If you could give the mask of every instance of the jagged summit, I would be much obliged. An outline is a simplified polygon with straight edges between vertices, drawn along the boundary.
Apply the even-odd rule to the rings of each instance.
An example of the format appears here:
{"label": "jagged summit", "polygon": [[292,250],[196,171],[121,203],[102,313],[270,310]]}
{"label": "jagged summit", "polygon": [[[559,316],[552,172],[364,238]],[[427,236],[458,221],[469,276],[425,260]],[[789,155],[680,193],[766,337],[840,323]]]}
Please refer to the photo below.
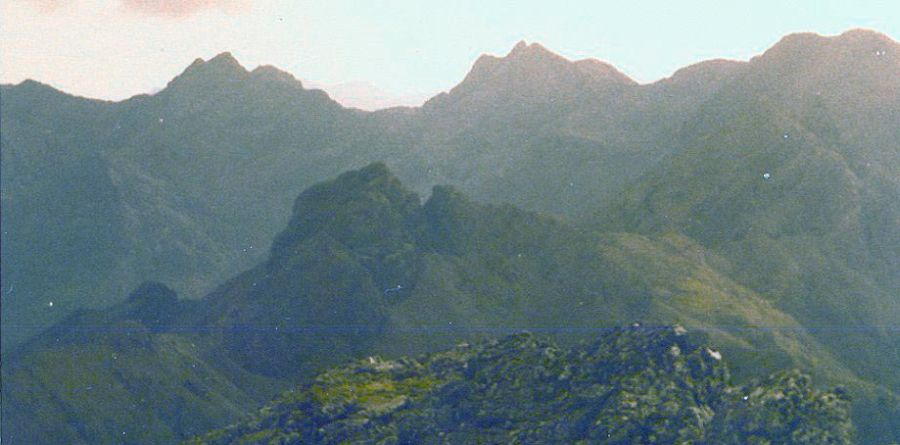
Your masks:
{"label": "jagged summit", "polygon": [[[215,91],[223,92],[236,91],[279,91],[276,96],[289,92],[298,92],[302,90],[311,93],[302,96],[318,102],[333,102],[321,91],[306,88],[303,83],[292,74],[272,65],[259,65],[251,71],[246,68],[229,52],[223,52],[208,60],[198,58],[179,75],[169,82],[164,91],[171,93],[175,91],[185,92],[189,95],[194,94],[208,95]],[[301,96],[291,96],[296,99]],[[245,90],[244,86],[251,90]]]}
{"label": "jagged summit", "polygon": [[490,106],[494,100],[523,101],[537,103],[547,103],[571,98],[595,91],[637,84],[611,65],[595,59],[573,61],[549,50],[537,43],[528,43],[523,40],[517,43],[507,55],[502,57],[484,54],[478,58],[465,79],[448,93],[440,95],[427,103],[431,105],[463,102],[475,107]]}
{"label": "jagged summit", "polygon": [[524,40],[522,40],[517,43],[507,55],[507,58],[525,57],[540,58],[538,57],[549,58],[556,58],[565,60],[565,58],[549,50],[537,42],[529,44]]}
{"label": "jagged summit", "polygon": [[216,70],[229,70],[236,72],[246,73],[247,71],[237,60],[231,53],[226,51],[221,53],[206,61],[201,58],[196,59],[188,68],[186,72],[190,71],[193,69]]}
{"label": "jagged summit", "polygon": [[524,69],[563,69],[574,66],[578,68],[581,72],[599,77],[608,77],[628,83],[635,82],[623,74],[610,64],[594,58],[581,59],[573,61],[548,49],[539,43],[535,42],[529,44],[524,40],[520,40],[505,57],[499,57],[484,55],[479,59],[485,63],[493,61],[501,61],[508,65],[518,65]]}
{"label": "jagged summit", "polygon": [[539,43],[528,43],[523,40],[518,42],[503,60],[513,63],[528,64],[546,64],[548,68],[560,69],[564,66],[574,66],[582,73],[590,76],[599,81],[608,80],[626,83],[636,83],[610,64],[594,58],[575,60],[568,59],[548,49]]}
{"label": "jagged summit", "polygon": [[198,58],[181,73],[168,83],[166,89],[177,88],[183,85],[193,85],[224,84],[237,82],[246,78],[250,74],[234,57],[230,52],[223,52],[208,60]]}
{"label": "jagged summit", "polygon": [[244,75],[248,72],[237,60],[230,52],[223,52],[208,60],[204,60],[198,57],[180,76],[187,76],[199,74],[208,75],[233,75],[237,76]]}

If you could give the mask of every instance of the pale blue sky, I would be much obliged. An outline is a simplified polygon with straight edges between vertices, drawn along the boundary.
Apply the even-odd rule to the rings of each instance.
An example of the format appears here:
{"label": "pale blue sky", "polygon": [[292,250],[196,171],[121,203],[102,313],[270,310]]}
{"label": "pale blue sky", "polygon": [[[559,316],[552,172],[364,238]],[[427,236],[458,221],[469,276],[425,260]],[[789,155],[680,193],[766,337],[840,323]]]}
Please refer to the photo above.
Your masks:
{"label": "pale blue sky", "polygon": [[197,57],[208,58],[222,51],[231,51],[248,69],[260,64],[273,64],[301,78],[327,84],[364,80],[395,94],[429,95],[448,89],[461,80],[480,53],[505,54],[519,40],[535,41],[569,58],[592,57],[607,61],[641,83],[657,80],[688,64],[712,58],[746,59],[765,50],[785,34],[807,30],[831,36],[856,27],[875,29],[897,39],[900,35],[900,0],[761,0],[736,2],[703,0],[681,1],[574,1],[570,2],[430,1],[399,0],[395,1],[177,0],[2,0],[0,8],[0,81],[8,83],[34,78],[70,92],[86,96],[119,99],[159,88]]}

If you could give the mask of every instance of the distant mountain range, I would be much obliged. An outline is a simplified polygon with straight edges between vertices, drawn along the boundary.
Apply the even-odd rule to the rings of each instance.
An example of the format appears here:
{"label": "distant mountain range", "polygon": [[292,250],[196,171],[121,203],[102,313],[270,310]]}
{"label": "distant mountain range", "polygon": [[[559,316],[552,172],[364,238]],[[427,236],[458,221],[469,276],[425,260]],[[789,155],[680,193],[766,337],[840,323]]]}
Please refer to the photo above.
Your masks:
{"label": "distant mountain range", "polygon": [[863,444],[900,440],[900,344],[896,332],[900,306],[900,44],[881,34],[857,30],[834,37],[793,34],[750,62],[710,61],[690,66],[659,82],[640,86],[603,61],[569,61],[536,44],[519,43],[506,57],[481,56],[461,84],[418,107],[366,112],[342,107],[321,91],[307,89],[291,75],[268,66],[247,71],[228,54],[195,62],[158,93],[113,103],[73,97],[32,81],[0,88],[2,166],[3,438],[41,442],[172,441],[234,422],[252,406],[344,360],[377,353],[393,356],[438,350],[465,339],[527,328],[555,331],[560,338],[640,320],[704,330],[729,357],[738,380],[799,366],[826,382],[847,385],[854,397],[853,416]]}

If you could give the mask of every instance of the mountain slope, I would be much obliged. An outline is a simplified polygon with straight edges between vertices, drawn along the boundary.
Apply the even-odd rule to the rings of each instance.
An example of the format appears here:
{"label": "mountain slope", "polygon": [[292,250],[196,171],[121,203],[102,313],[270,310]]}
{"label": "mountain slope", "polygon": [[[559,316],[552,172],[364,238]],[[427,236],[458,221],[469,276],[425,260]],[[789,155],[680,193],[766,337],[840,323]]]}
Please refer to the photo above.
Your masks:
{"label": "mountain slope", "polygon": [[629,229],[648,234],[680,231],[728,260],[727,275],[756,291],[785,313],[791,314],[856,373],[895,391],[900,387],[896,370],[900,364],[899,346],[895,325],[900,316],[896,291],[900,286],[900,194],[897,122],[900,117],[900,45],[882,35],[869,32],[852,32],[831,39],[807,34],[790,36],[750,63],[744,74],[713,97],[682,131],[685,148],[632,185],[617,202],[597,214],[597,226],[605,230]]}
{"label": "mountain slope", "polygon": [[[110,296],[124,294],[128,289],[119,281],[109,275],[123,275],[120,259],[127,256],[130,241],[124,227],[127,218],[108,163],[93,145],[103,131],[102,121],[109,107],[108,103],[68,96],[41,84],[27,81],[16,87],[3,87],[0,144],[2,151],[0,198],[2,205],[2,244],[3,348],[23,340],[91,299],[104,304],[112,302]],[[71,295],[61,297],[64,290]]]}
{"label": "mountain slope", "polygon": [[4,350],[77,308],[105,306],[143,280],[154,279],[171,283],[185,296],[197,298],[227,277],[257,262],[266,252],[271,237],[286,220],[286,209],[297,190],[317,179],[344,169],[352,160],[332,160],[328,141],[336,134],[350,134],[351,124],[338,122],[352,115],[320,92],[306,90],[288,74],[264,66],[249,73],[226,53],[208,61],[198,60],[159,93],[113,104],[70,97],[33,82],[3,89],[3,213],[4,233]]}
{"label": "mountain slope", "polygon": [[[408,175],[403,164],[397,165],[398,174],[419,190],[419,184],[450,183],[481,201],[514,204],[527,209],[569,217],[582,215],[583,209],[579,203],[614,192],[658,158],[657,146],[645,142],[654,139],[657,130],[645,124],[637,108],[642,105],[658,108],[649,102],[673,93],[640,86],[606,63],[593,59],[570,61],[534,43],[519,42],[505,57],[481,56],[463,81],[447,93],[436,96],[422,106],[411,147],[427,167]],[[679,119],[678,115],[666,113],[669,121]]]}
{"label": "mountain slope", "polygon": [[[893,77],[875,69],[896,60],[888,42],[860,30],[828,41],[837,48],[826,54],[797,52],[780,57],[817,76],[795,77],[792,65],[711,61],[688,67],[655,84],[637,85],[614,68],[597,60],[569,61],[535,44],[518,44],[506,57],[482,56],[459,86],[418,108],[385,110],[373,113],[344,109],[320,91],[307,89],[292,76],[267,65],[248,72],[227,52],[207,61],[198,59],[157,94],[111,103],[74,98],[32,82],[2,88],[2,214],[4,226],[16,228],[3,234],[3,295],[6,305],[3,341],[6,350],[74,310],[116,302],[142,280],[163,280],[189,299],[203,296],[217,283],[263,259],[269,243],[289,218],[289,206],[295,192],[336,173],[384,160],[414,191],[426,196],[434,184],[451,184],[478,201],[511,204],[576,220],[590,214],[663,159],[692,145],[691,127],[712,97],[727,87],[738,102],[758,91],[739,86],[760,74],[745,74],[751,64],[792,80],[779,86],[769,78],[756,84],[774,88],[786,99],[812,89],[807,78],[822,80],[815,86],[834,96],[825,107],[814,104],[822,120],[840,123],[844,143],[871,172],[884,168],[868,150],[896,143],[896,131],[874,118],[898,110],[888,88]],[[870,52],[864,60],[840,46],[851,40],[863,41]],[[883,224],[867,228],[876,237],[893,221],[888,214]],[[898,171],[880,171],[892,191]]]}
{"label": "mountain slope", "polygon": [[[876,388],[856,377],[790,316],[718,271],[725,260],[677,234],[656,237],[582,232],[556,220],[512,208],[478,205],[451,188],[437,187],[425,205],[380,163],[308,188],[296,200],[291,221],[274,242],[268,260],[236,276],[201,300],[178,300],[172,291],[154,283],[142,286],[125,302],[106,310],[76,314],[27,343],[3,363],[4,397],[16,403],[3,403],[4,440],[11,441],[90,443],[114,440],[129,443],[187,438],[203,429],[233,422],[248,408],[330,366],[374,353],[391,357],[437,350],[464,341],[526,330],[545,332],[566,343],[639,319],[651,326],[676,322],[705,331],[739,370],[735,376],[742,380],[788,367],[808,369],[827,382],[848,384],[851,394],[871,406]],[[780,329],[757,329],[773,321]],[[100,387],[104,403],[96,403]]]}

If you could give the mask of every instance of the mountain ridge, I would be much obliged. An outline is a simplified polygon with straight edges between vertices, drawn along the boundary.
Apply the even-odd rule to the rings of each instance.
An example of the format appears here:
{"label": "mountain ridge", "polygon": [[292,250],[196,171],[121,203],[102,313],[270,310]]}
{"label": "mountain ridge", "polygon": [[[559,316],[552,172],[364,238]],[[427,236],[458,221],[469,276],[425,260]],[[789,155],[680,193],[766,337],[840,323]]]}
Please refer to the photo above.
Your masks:
{"label": "mountain ridge", "polygon": [[[531,118],[521,112],[499,113],[495,106],[482,116],[466,108],[431,118],[420,108],[384,113],[344,112],[322,94],[306,93],[299,80],[293,92],[290,82],[252,82],[234,93],[217,88],[165,105],[160,93],[115,103],[89,103],[104,110],[77,111],[87,121],[74,128],[93,127],[100,133],[69,142],[26,132],[4,142],[5,165],[9,163],[8,149],[23,140],[38,146],[61,145],[111,153],[102,157],[103,168],[114,172],[114,193],[131,197],[148,193],[181,195],[166,213],[192,227],[202,216],[182,207],[221,207],[227,203],[204,204],[209,199],[188,177],[199,171],[210,170],[202,182],[224,194],[241,194],[240,187],[253,191],[252,196],[278,196],[274,205],[260,203],[253,212],[243,206],[234,211],[247,214],[237,219],[225,219],[230,226],[250,225],[266,227],[265,235],[227,234],[240,240],[218,247],[221,228],[200,225],[208,244],[218,258],[245,256],[242,250],[267,244],[288,215],[277,221],[262,221],[252,215],[288,207],[294,191],[334,173],[384,159],[423,196],[434,184],[448,183],[484,202],[510,202],[522,207],[576,219],[594,211],[576,203],[609,199],[653,164],[682,148],[684,124],[711,95],[744,78],[750,63],[693,66],[702,72],[692,81],[690,70],[665,81],[584,99],[584,103],[555,104]],[[854,119],[864,130],[854,129],[850,139],[859,138],[860,153],[876,145],[873,136],[891,131],[868,111]],[[197,63],[199,68],[213,62],[246,77],[246,71],[231,55],[225,54]],[[264,181],[225,181],[223,175],[251,179],[253,170],[273,171]],[[11,111],[21,88],[13,87],[4,91],[4,109]],[[867,30],[822,39],[835,42],[852,37],[878,35]],[[483,134],[461,131],[460,114],[465,116]],[[859,157],[858,163],[869,164],[874,171],[894,164]],[[236,170],[228,163],[235,159],[254,160],[252,167]],[[15,115],[6,114],[6,132],[15,131]],[[241,97],[258,97],[252,110],[239,102]],[[149,219],[142,209],[129,209],[136,220]],[[228,162],[205,158],[216,152],[225,155]],[[160,159],[168,155],[179,161],[170,166]],[[155,276],[183,289],[178,280]],[[135,186],[126,178],[147,176]],[[265,152],[246,149],[250,147],[275,147]],[[297,164],[304,175],[286,171]],[[880,175],[885,178],[900,177],[887,170]],[[106,117],[128,112],[130,118]],[[517,52],[527,52],[529,45],[523,43]],[[139,280],[132,278],[128,288],[137,285]],[[367,142],[380,146],[370,151]],[[46,116],[49,123],[60,116]],[[129,231],[140,237],[141,229]],[[124,296],[125,288],[114,291]]]}
{"label": "mountain ridge", "polygon": [[[812,32],[798,32],[787,34],[765,51],[771,50],[781,45],[786,45],[796,41],[832,42],[850,39],[876,41],[889,45],[898,45],[897,41],[887,34],[870,28],[855,28],[836,34],[828,35]],[[731,59],[713,59],[696,61],[677,69],[671,74],[660,79],[638,84],[643,87],[659,83],[672,78],[677,72],[693,66],[705,64],[709,62],[733,62],[743,64],[761,56],[757,55],[746,61]],[[478,57],[500,59],[507,57],[517,50],[523,50],[531,47],[538,48],[542,51],[562,59],[568,60],[549,50],[538,42],[529,44],[524,40],[519,40],[504,57],[497,56],[485,53]],[[187,67],[196,66],[201,66],[213,60],[228,61],[227,65],[236,65],[245,71],[247,70],[237,60],[230,51],[224,51],[206,61],[202,58],[197,58]],[[573,63],[591,64],[598,62],[615,69],[612,65],[592,57],[573,61]],[[29,78],[15,84],[1,84],[5,87],[13,87],[25,82],[32,82],[43,83],[39,80]],[[129,99],[115,100],[109,100],[80,96],[76,96],[106,102],[121,102]],[[133,96],[140,96],[153,95],[147,93],[138,93]],[[272,66],[263,64],[256,68]],[[274,68],[286,73],[286,71]]]}
{"label": "mountain ridge", "polygon": [[[345,110],[322,94],[311,92],[276,69],[256,68],[257,79],[232,92],[221,88],[201,89],[188,98],[164,92],[116,103],[83,102],[90,110],[69,111],[85,121],[66,131],[84,133],[78,128],[92,128],[92,134],[65,141],[55,134],[44,134],[29,121],[18,127],[16,122],[23,109],[14,103],[37,85],[27,82],[4,89],[5,133],[13,133],[4,140],[4,164],[19,162],[8,151],[21,143],[60,150],[100,152],[101,159],[84,159],[96,169],[98,184],[111,172],[112,194],[148,203],[142,208],[119,209],[112,213],[129,215],[131,237],[141,237],[140,220],[148,220],[147,207],[163,204],[167,221],[179,221],[220,258],[244,256],[243,249],[259,250],[277,231],[287,214],[264,221],[254,215],[287,207],[294,192],[331,174],[384,159],[423,196],[434,184],[451,183],[480,201],[512,203],[526,208],[577,219],[593,212],[578,202],[611,199],[623,187],[670,154],[683,149],[691,117],[708,97],[747,78],[752,63],[704,63],[683,69],[667,80],[565,103],[541,103],[525,114],[518,103],[505,113],[492,102],[483,115],[468,107],[430,117],[425,107],[399,111],[370,113]],[[889,108],[863,110],[846,122],[823,119],[814,125],[846,131],[861,155],[894,136],[872,113],[900,113],[877,88],[866,87],[866,98],[875,97]],[[203,184],[218,189],[216,195],[241,194],[240,189],[252,190],[246,201],[265,197],[255,210],[241,206],[220,216],[231,226],[251,225],[265,227],[266,234],[249,234],[245,229],[226,235],[235,240],[221,245],[222,229],[199,222],[200,230],[190,229],[211,210],[228,204],[203,192],[191,176],[204,171]],[[224,53],[205,62],[201,58],[189,72],[211,64],[243,78],[249,76],[232,55]],[[900,173],[893,165],[867,154],[851,160],[879,173],[888,183]],[[841,42],[851,37],[893,42],[872,31],[855,31],[814,41]],[[859,102],[836,97],[803,105],[817,113],[834,113],[833,104]],[[274,172],[262,181],[251,180],[254,169]],[[236,169],[230,164],[238,159],[254,161],[246,168]],[[39,100],[52,107],[56,100],[53,93]],[[162,274],[155,276],[183,289],[179,282]],[[244,98],[255,97],[253,108],[240,102]],[[527,53],[530,46],[523,42],[515,53]],[[60,119],[59,113],[43,117],[48,122]],[[540,54],[550,52],[532,43],[533,50]],[[208,158],[212,152],[227,156],[221,160]],[[187,207],[204,208],[198,216]],[[246,147],[274,147],[265,152]],[[304,174],[287,171],[297,165]],[[16,175],[6,168],[4,179]],[[237,219],[226,216],[230,213],[244,214]],[[23,182],[23,194],[33,186]],[[204,278],[196,281],[210,284],[215,280]],[[175,193],[178,198],[155,198]],[[190,250],[173,245],[174,252]],[[128,288],[139,284],[131,277]],[[368,141],[379,147],[370,151]],[[5,191],[13,190],[5,179]],[[167,155],[178,161],[166,163]],[[223,180],[225,174],[238,181]],[[114,293],[126,294],[121,286]],[[175,96],[169,104],[164,96]]]}
{"label": "mountain ridge", "polygon": [[[834,39],[798,37],[749,62],[706,62],[654,84],[578,90],[592,79],[564,60],[559,92],[523,79],[524,97],[500,81],[456,102],[371,113],[348,109],[276,71],[239,69],[226,58],[218,60],[225,82],[186,82],[187,94],[164,92],[115,103],[84,100],[32,83],[2,89],[2,212],[3,230],[3,350],[80,308],[117,307],[77,320],[111,320],[122,330],[142,330],[134,360],[172,364],[197,357],[187,345],[204,345],[218,390],[230,409],[208,408],[203,421],[214,422],[238,413],[239,400],[260,403],[233,381],[279,379],[315,373],[314,365],[383,347],[396,355],[447,345],[449,334],[495,326],[552,328],[557,316],[573,331],[603,322],[627,324],[648,308],[662,321],[673,320],[695,329],[713,316],[717,327],[740,325],[746,330],[713,329],[716,342],[741,365],[810,368],[828,380],[851,381],[864,402],[853,406],[866,443],[874,442],[879,428],[896,431],[889,407],[895,406],[897,349],[887,329],[897,306],[891,294],[900,276],[899,205],[900,92],[894,50],[871,47],[892,42],[865,31]],[[303,330],[301,320],[369,325],[381,340],[357,342],[349,329],[332,343],[322,333],[292,340],[259,327]],[[181,297],[182,325],[170,324],[165,304],[130,307],[126,297],[146,280],[165,283]],[[374,181],[358,193],[354,181],[339,181],[305,197],[296,216],[297,191],[382,160],[394,179],[373,166]],[[54,348],[55,338],[43,335],[38,343],[47,347],[32,363],[72,362],[72,350]],[[60,399],[44,407],[59,416],[88,407],[81,397],[59,390]],[[92,339],[100,350],[121,355],[121,346],[100,334],[67,344],[84,357]],[[72,378],[38,372],[30,375],[47,388],[89,377],[74,371]],[[216,332],[207,336],[153,331],[198,322]],[[195,380],[186,388],[166,387],[183,402],[199,404]],[[436,327],[439,333],[410,340],[406,333]],[[328,197],[342,197],[346,207],[327,207]],[[273,258],[269,243],[284,231]],[[828,328],[868,326],[878,329],[846,331]],[[161,403],[151,416],[170,416]],[[182,425],[169,434],[186,434]]]}
{"label": "mountain ridge", "polygon": [[[869,394],[872,388],[857,380],[789,316],[715,271],[716,260],[682,237],[653,238],[622,234],[595,235],[580,232],[557,221],[508,206],[478,205],[450,187],[438,187],[424,204],[383,165],[376,163],[309,188],[298,197],[292,220],[273,245],[269,259],[235,277],[200,301],[178,300],[166,286],[147,282],[126,301],[106,310],[83,311],[32,340],[4,363],[5,435],[37,441],[96,442],[119,437],[117,431],[129,431],[126,443],[184,438],[237,419],[241,406],[251,407],[331,364],[378,353],[389,357],[426,352],[495,333],[531,329],[555,334],[565,341],[641,318],[650,326],[669,320],[703,330],[735,364],[751,363],[773,370],[796,366],[813,369],[826,381],[850,382],[854,394]],[[70,431],[66,420],[87,410],[99,385],[105,398],[114,401],[108,412],[94,407],[86,430]],[[776,320],[783,330],[755,330],[751,327]],[[144,386],[134,386],[132,379],[149,374],[159,376]],[[187,420],[164,425],[192,411]],[[141,399],[139,412],[127,407]],[[49,363],[64,364],[48,370]]]}

